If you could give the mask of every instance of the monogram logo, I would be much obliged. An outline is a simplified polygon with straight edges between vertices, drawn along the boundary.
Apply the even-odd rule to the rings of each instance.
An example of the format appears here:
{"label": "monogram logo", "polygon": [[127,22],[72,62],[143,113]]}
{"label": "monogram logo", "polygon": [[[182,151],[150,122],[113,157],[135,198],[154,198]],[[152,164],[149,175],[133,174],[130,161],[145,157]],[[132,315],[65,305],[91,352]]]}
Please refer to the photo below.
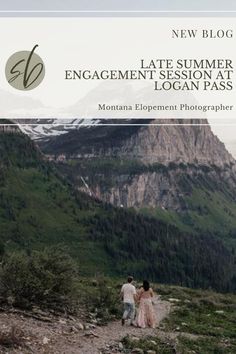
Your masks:
{"label": "monogram logo", "polygon": [[39,55],[34,52],[39,45],[35,45],[31,51],[20,51],[13,54],[8,60],[6,64],[5,74],[8,82],[11,86],[19,90],[27,91],[36,88],[42,81],[45,75],[45,66],[42,59]]}

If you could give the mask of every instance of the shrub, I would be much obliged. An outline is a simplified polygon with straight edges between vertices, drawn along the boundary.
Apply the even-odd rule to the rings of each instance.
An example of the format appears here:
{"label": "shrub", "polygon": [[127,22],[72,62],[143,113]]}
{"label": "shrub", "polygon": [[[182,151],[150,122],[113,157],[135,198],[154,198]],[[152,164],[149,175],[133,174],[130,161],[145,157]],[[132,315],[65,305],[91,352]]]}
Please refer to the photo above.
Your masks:
{"label": "shrub", "polygon": [[33,251],[29,256],[23,251],[16,251],[4,257],[1,267],[0,280],[1,287],[0,290],[2,297],[7,301],[9,298],[14,306],[25,307],[30,307],[36,304],[42,306],[62,309],[61,305],[65,305],[63,309],[69,309],[73,296],[76,277],[77,274],[75,264],[64,248],[60,247],[51,247],[42,251]]}
{"label": "shrub", "polygon": [[97,316],[101,321],[102,323],[106,323],[110,320],[121,316],[121,311],[122,307],[121,304],[121,300],[119,296],[120,290],[120,284],[118,287],[114,282],[109,282],[106,278],[102,276],[98,276],[94,284],[94,289],[89,298],[87,305],[89,306],[90,310],[95,312]]}

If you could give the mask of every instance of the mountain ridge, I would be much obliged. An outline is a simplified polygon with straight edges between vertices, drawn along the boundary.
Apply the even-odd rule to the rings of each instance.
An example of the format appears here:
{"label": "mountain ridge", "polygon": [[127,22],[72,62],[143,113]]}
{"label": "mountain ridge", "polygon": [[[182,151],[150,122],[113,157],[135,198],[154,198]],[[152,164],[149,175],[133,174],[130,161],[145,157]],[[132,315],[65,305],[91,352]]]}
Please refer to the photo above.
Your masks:
{"label": "mountain ridge", "polygon": [[[118,125],[127,121],[118,122],[116,126],[104,127],[99,125],[86,129],[74,130],[63,136],[54,137],[46,143],[42,142],[43,149],[47,153],[57,154],[61,153],[76,158],[81,158],[85,153],[87,158],[100,157],[122,157],[138,159],[146,164],[158,163],[167,164],[171,162],[182,163],[210,164],[219,166],[236,164],[235,160],[232,156],[226,149],[224,145],[212,132],[206,120],[171,120],[171,125],[164,125],[166,120],[133,120],[131,125],[125,126]],[[105,122],[109,124],[115,124],[113,120]],[[144,127],[139,125],[145,124]]]}
{"label": "mountain ridge", "polygon": [[[212,132],[206,121],[188,120],[189,125],[182,124],[178,120],[174,120],[175,125],[152,125],[153,120],[137,120],[132,122],[146,123],[145,126],[136,125],[122,126],[96,126],[71,132],[63,136],[54,138],[40,144],[42,150],[53,160],[57,162],[57,166],[76,188],[93,195],[100,200],[117,206],[121,206],[147,212],[179,225],[194,232],[211,232],[220,236],[230,235],[231,242],[236,246],[236,192],[236,167],[235,160],[222,143]],[[81,176],[86,181],[87,187],[81,180]],[[195,125],[200,122],[205,125]]]}
{"label": "mountain ridge", "polygon": [[115,208],[111,205],[91,198],[85,194],[75,190],[52,165],[48,163],[32,141],[22,133],[18,134],[0,132],[0,236],[1,246],[8,252],[17,249],[23,249],[30,253],[33,249],[37,249],[61,243],[67,246],[71,254],[78,262],[81,274],[87,275],[99,271],[115,276],[131,272],[137,277],[148,277],[152,280],[182,284],[195,287],[212,287],[224,290],[235,288],[233,261],[234,257],[221,241],[207,233],[200,235],[190,235],[167,222],[123,208]]}

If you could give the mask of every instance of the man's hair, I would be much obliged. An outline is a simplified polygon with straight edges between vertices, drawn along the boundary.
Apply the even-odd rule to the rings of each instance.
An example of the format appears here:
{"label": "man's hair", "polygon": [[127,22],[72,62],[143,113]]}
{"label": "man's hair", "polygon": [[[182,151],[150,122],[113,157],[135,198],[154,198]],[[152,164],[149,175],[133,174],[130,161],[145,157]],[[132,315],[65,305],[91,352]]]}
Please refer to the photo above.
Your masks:
{"label": "man's hair", "polygon": [[128,276],[127,280],[129,284],[130,283],[133,281],[133,277],[132,276]]}

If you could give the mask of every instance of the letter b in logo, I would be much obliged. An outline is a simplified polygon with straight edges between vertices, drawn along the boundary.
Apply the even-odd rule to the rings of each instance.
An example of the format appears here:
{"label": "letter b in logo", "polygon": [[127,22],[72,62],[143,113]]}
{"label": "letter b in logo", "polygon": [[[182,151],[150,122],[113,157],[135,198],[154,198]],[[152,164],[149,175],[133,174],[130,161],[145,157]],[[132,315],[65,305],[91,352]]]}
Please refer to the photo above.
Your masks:
{"label": "letter b in logo", "polygon": [[45,75],[45,67],[43,62],[39,55],[36,54],[35,51],[38,46],[37,44],[31,51],[22,51],[14,53],[8,60],[6,66],[5,72],[6,78],[9,84],[13,87],[19,90],[25,90],[23,91],[31,90],[37,87],[42,81]]}

